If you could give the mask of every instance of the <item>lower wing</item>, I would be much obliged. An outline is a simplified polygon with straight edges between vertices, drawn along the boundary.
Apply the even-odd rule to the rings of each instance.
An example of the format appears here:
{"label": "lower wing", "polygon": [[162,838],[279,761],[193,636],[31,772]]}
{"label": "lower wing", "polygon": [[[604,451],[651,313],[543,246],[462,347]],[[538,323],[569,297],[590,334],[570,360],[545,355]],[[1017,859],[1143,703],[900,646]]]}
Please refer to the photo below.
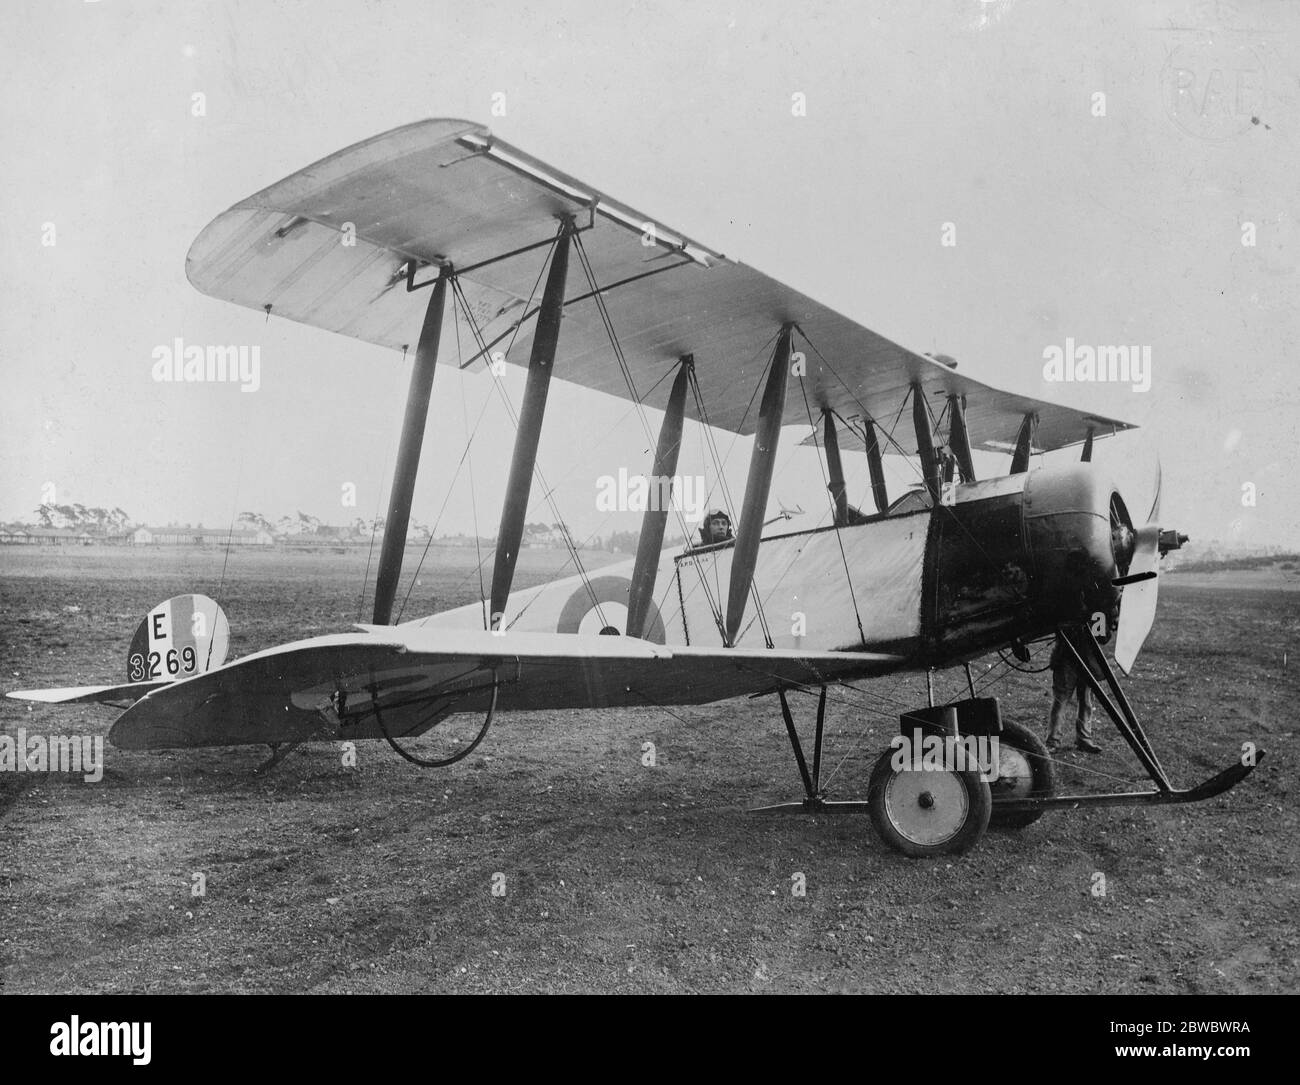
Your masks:
{"label": "lower wing", "polygon": [[820,686],[899,670],[906,660],[892,655],[781,650],[669,647],[624,637],[507,633],[393,627],[380,631],[319,637],[260,652],[210,672],[154,690],[135,703],[115,723],[109,737],[118,748],[151,749],[382,737],[384,729],[403,735],[419,734],[449,713],[486,711],[495,687],[498,711],[610,708],[700,704],[792,686]]}

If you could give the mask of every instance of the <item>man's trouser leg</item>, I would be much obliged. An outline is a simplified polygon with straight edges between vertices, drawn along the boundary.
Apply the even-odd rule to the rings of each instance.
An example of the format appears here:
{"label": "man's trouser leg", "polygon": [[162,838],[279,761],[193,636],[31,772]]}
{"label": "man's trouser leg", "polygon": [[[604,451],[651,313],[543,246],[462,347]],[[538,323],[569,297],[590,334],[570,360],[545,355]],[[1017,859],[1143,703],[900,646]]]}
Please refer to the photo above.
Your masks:
{"label": "man's trouser leg", "polygon": [[1091,727],[1092,711],[1091,692],[1086,680],[1080,675],[1077,681],[1078,706],[1078,714],[1076,722],[1076,733],[1077,739],[1092,741],[1093,737]]}
{"label": "man's trouser leg", "polygon": [[1053,668],[1053,701],[1049,719],[1048,742],[1059,741],[1062,719],[1073,695],[1072,673],[1062,668]]}

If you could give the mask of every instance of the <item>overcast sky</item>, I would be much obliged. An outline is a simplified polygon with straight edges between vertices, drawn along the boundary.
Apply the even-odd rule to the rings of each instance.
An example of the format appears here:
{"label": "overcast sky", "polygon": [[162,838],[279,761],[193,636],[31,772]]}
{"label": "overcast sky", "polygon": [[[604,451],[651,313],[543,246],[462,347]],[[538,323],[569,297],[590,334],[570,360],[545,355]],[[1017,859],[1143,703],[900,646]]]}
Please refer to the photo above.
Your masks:
{"label": "overcast sky", "polygon": [[[406,122],[440,115],[480,121],[514,145],[917,350],[953,354],[966,374],[1004,388],[1139,423],[1139,434],[1102,443],[1097,456],[1145,509],[1158,452],[1164,467],[1163,522],[1203,539],[1300,545],[1300,495],[1294,481],[1300,335],[1300,6],[1284,3],[753,3],[141,3],[55,0],[4,5],[0,49],[5,172],[0,221],[0,362],[3,366],[0,519],[29,518],[51,482],[58,501],[122,507],[137,521],[226,524],[246,508],[274,518],[300,509],[335,524],[382,510],[408,372],[395,353],[203,297],[184,278],[184,254],[203,226],[228,206],[328,153]],[[442,532],[496,529],[512,430],[492,404],[456,488],[447,491],[472,418],[490,394],[489,377],[439,369],[414,517]],[[596,511],[596,476],[622,467],[649,470],[649,454],[625,403],[570,387],[553,389],[540,460],[576,533],[636,527],[638,516]],[[261,389],[155,383],[152,351],[178,337],[199,344],[259,344]],[[1150,345],[1151,387],[1044,384],[1043,351],[1070,338],[1079,343]],[[772,499],[810,510],[796,525],[812,527],[827,508],[817,462],[787,429]],[[750,441],[738,441],[728,464],[733,492],[741,488]],[[853,500],[865,502],[865,470],[849,464]],[[691,438],[680,466],[693,474],[704,462]],[[981,457],[982,472],[1005,472],[1005,457]],[[1245,482],[1258,487],[1257,507],[1242,507]],[[357,485],[357,508],[340,504],[347,482]],[[912,469],[897,463],[890,471],[897,491]],[[955,224],[957,245],[941,245],[943,223]],[[537,500],[529,519],[553,519]]]}

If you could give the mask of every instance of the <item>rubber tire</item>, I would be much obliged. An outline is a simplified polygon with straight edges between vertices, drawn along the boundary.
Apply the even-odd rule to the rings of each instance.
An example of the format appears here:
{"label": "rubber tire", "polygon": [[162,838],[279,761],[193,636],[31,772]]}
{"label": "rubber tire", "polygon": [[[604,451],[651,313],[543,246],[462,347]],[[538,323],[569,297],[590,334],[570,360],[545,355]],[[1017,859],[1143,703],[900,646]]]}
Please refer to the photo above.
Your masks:
{"label": "rubber tire", "polygon": [[[1056,789],[1054,764],[1045,745],[1035,732],[1028,728],[1014,723],[1004,723],[999,739],[999,746],[1010,746],[1025,754],[1030,766],[1032,777],[1030,794],[1035,797],[1053,795]],[[990,820],[990,828],[1016,830],[1025,828],[1040,819],[1046,811],[1042,810],[1023,812],[998,812],[997,788],[993,786],[993,808]]]}
{"label": "rubber tire", "polygon": [[870,818],[881,839],[892,849],[913,858],[932,858],[944,855],[962,854],[977,844],[987,828],[992,808],[991,794],[988,783],[982,780],[978,771],[951,772],[965,785],[968,804],[968,814],[965,823],[955,835],[938,845],[921,844],[902,835],[890,821],[885,810],[885,788],[894,773],[892,762],[895,752],[892,747],[882,753],[871,774],[867,798]]}

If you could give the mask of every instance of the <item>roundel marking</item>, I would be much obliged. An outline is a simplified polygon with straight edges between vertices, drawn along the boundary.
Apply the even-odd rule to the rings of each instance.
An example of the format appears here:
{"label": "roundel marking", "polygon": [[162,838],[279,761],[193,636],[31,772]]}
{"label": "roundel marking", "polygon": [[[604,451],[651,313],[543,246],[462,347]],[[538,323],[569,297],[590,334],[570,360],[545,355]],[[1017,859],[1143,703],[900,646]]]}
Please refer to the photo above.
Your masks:
{"label": "roundel marking", "polygon": [[[620,604],[627,607],[630,591],[630,578],[623,576],[598,576],[577,588],[565,603],[557,623],[556,632],[574,634],[579,632],[583,619],[595,610],[596,604]],[[665,628],[660,612],[652,599],[648,606],[644,639],[661,645],[666,642]]]}

